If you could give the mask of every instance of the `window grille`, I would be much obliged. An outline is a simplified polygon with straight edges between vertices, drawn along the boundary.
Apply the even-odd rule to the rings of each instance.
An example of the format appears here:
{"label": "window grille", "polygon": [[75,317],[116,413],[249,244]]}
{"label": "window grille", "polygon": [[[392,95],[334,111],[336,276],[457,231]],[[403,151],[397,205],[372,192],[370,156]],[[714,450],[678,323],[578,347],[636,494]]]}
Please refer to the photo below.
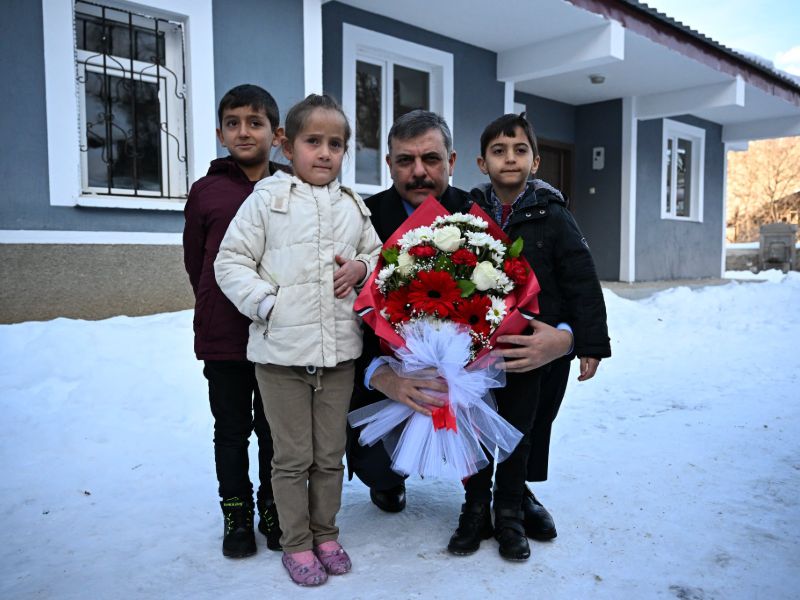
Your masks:
{"label": "window grille", "polygon": [[187,98],[185,79],[183,23],[86,1],[75,1],[76,78],[80,109],[82,194],[184,199],[188,189],[186,114]]}

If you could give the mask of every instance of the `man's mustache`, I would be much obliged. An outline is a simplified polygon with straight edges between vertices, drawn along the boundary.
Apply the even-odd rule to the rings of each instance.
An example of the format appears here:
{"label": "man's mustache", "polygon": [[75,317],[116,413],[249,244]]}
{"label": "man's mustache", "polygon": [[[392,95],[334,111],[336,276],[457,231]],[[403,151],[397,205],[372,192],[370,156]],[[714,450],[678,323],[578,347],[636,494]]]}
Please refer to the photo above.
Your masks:
{"label": "man's mustache", "polygon": [[417,179],[406,184],[406,190],[427,189],[434,189],[435,185],[433,181],[425,179]]}

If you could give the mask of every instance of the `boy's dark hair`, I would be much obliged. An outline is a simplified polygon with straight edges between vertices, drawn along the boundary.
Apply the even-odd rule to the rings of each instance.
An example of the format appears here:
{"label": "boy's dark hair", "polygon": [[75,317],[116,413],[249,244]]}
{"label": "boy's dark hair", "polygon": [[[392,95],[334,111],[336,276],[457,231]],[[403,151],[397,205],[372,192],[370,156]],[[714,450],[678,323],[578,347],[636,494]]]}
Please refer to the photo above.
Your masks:
{"label": "boy's dark hair", "polygon": [[345,126],[345,149],[347,149],[348,142],[351,136],[351,128],[348,120],[340,104],[331,96],[327,94],[310,94],[304,99],[293,106],[289,111],[286,117],[285,128],[285,136],[289,143],[293,143],[296,137],[300,133],[312,111],[318,108],[337,111],[341,115],[344,120]]}
{"label": "boy's dark hair", "polygon": [[440,131],[442,135],[448,157],[452,152],[453,146],[452,139],[452,135],[446,121],[439,115],[433,112],[419,109],[408,112],[401,116],[395,121],[390,130],[388,136],[388,148],[391,153],[392,139],[407,140],[414,138],[423,134],[430,130],[435,129]]}
{"label": "boy's dark hair", "polygon": [[534,157],[538,157],[539,153],[536,136],[533,127],[526,117],[526,112],[523,112],[518,115],[513,113],[504,115],[491,122],[484,130],[480,138],[481,156],[485,158],[486,150],[491,141],[502,135],[513,137],[518,126],[522,129],[529,141]]}
{"label": "boy's dark hair", "polygon": [[278,105],[272,95],[264,89],[256,85],[250,84],[242,84],[231,89],[221,98],[218,108],[218,117],[220,128],[222,125],[223,114],[226,109],[232,109],[245,106],[249,106],[256,110],[262,110],[265,112],[273,131],[278,128],[280,122]]}

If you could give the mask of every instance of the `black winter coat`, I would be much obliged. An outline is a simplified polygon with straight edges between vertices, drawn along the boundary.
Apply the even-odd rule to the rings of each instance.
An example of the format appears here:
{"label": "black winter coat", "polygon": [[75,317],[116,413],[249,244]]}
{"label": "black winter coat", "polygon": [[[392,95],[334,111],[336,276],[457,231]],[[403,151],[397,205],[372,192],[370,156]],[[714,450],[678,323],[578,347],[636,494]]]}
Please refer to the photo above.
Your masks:
{"label": "black winter coat", "polygon": [[[540,320],[554,326],[560,322],[567,322],[573,329],[575,355],[582,357],[606,358],[611,355],[605,303],[589,247],[577,224],[566,206],[566,202],[560,192],[539,179],[529,182],[527,191],[515,207],[505,230],[513,242],[519,236],[524,240],[523,254],[533,268],[541,288],[539,296]],[[493,217],[494,213],[489,197],[491,187],[487,185],[471,190],[471,199]]]}

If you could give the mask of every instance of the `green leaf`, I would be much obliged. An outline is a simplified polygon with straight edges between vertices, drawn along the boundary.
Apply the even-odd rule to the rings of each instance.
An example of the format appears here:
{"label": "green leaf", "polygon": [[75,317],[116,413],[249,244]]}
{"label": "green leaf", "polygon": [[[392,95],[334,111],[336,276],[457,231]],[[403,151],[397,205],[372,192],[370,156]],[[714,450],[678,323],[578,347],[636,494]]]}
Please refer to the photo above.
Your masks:
{"label": "green leaf", "polygon": [[521,254],[523,247],[523,241],[522,237],[518,237],[512,244],[509,248],[509,254],[512,258],[516,258]]}
{"label": "green leaf", "polygon": [[476,285],[470,280],[463,279],[456,282],[461,291],[461,297],[466,298],[470,296],[474,293],[476,289]]}
{"label": "green leaf", "polygon": [[399,252],[398,248],[395,246],[383,249],[381,253],[383,257],[386,264],[397,264],[398,260]]}

